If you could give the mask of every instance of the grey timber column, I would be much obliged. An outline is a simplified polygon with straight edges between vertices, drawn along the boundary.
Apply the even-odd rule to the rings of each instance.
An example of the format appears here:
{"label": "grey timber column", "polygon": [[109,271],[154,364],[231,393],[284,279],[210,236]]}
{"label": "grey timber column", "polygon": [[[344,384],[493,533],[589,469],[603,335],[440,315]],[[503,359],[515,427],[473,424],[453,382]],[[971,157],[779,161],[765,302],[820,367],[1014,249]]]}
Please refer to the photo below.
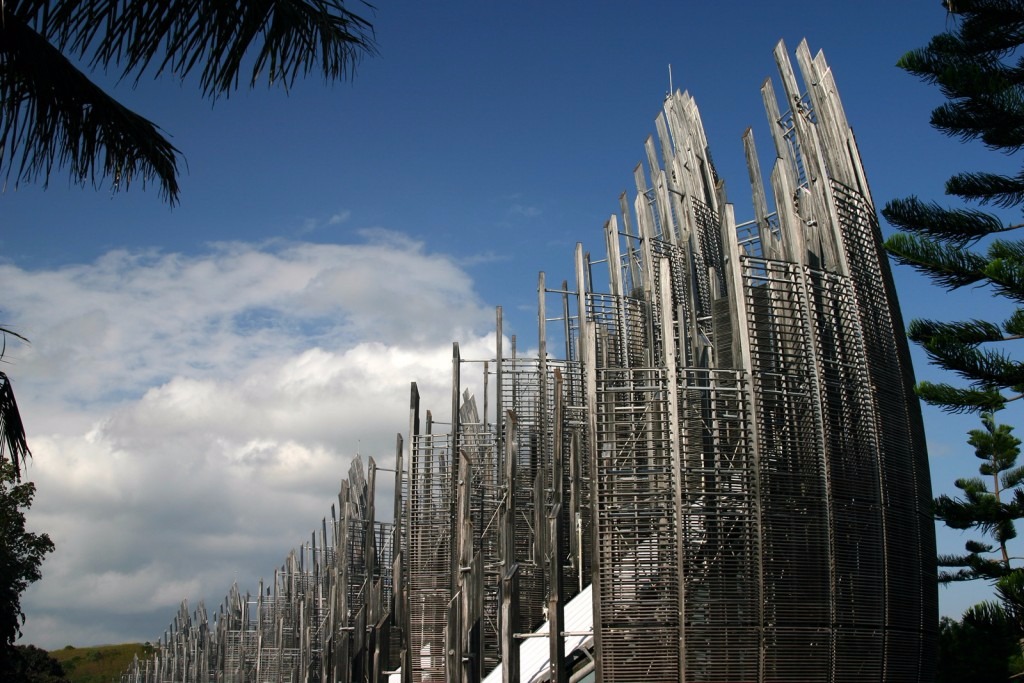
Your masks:
{"label": "grey timber column", "polygon": [[564,416],[563,403],[563,386],[561,372],[556,367],[555,376],[553,422],[554,428],[551,478],[552,484],[552,499],[549,520],[549,545],[547,551],[547,570],[549,578],[548,607],[549,635],[549,682],[554,683],[568,683],[565,661],[565,608],[562,598],[562,583],[565,560],[565,545],[563,537],[563,450],[562,429]]}
{"label": "grey timber column", "polygon": [[408,610],[408,595],[406,589],[406,558],[407,550],[404,546],[403,539],[406,532],[403,522],[405,515],[404,492],[403,488],[407,480],[404,470],[403,452],[404,446],[402,434],[398,433],[396,437],[393,512],[392,551],[392,569],[391,622],[393,627],[389,635],[386,656],[389,668],[404,668],[403,657],[407,650],[408,624],[407,620]]}
{"label": "grey timber column", "polygon": [[461,683],[477,683],[481,680],[482,649],[479,640],[481,615],[477,611],[479,601],[476,593],[478,580],[479,559],[474,552],[474,537],[471,513],[471,489],[473,463],[465,450],[460,449],[457,483],[457,511],[456,518],[457,534],[456,538],[458,570],[458,597],[454,603],[458,607],[460,641],[458,651],[461,657],[457,662],[457,680]]}
{"label": "grey timber column", "polygon": [[512,488],[516,480],[516,414],[510,410],[506,414],[504,433],[504,491],[501,508],[501,529],[502,567],[503,575],[501,589],[500,626],[501,633],[502,681],[514,683],[520,681],[519,654],[518,642],[515,638],[515,629],[519,622],[518,607],[519,598],[517,573],[519,569],[515,559],[515,540],[514,536],[516,511],[516,502]]}
{"label": "grey timber column", "polygon": [[416,494],[419,478],[416,453],[417,441],[420,435],[420,397],[416,383],[412,382],[410,388],[410,402],[408,452],[409,456],[408,470],[408,498],[405,502],[404,518],[408,529],[407,534],[408,542],[406,567],[407,571],[403,572],[403,584],[401,588],[401,598],[404,603],[402,631],[402,675],[403,683],[413,683],[413,649],[411,597],[411,579],[413,571],[412,558],[418,555],[414,550],[414,543],[419,541],[413,537],[413,498]]}
{"label": "grey timber column", "polygon": [[[575,251],[575,264],[578,305],[579,333],[579,351],[585,390],[584,402],[587,419],[586,434],[588,451],[591,455],[592,463],[597,459],[596,429],[596,398],[594,329],[587,312],[587,291],[585,283],[584,257],[582,243],[577,243]],[[602,603],[601,592],[597,589],[601,559],[598,554],[597,531],[597,483],[596,468],[592,468],[590,497],[591,501],[592,535],[587,540],[591,549],[591,582],[595,588],[592,591],[593,634],[593,654],[595,661],[595,673],[596,683],[603,683],[603,643],[600,618]]]}
{"label": "grey timber column", "polygon": [[[446,607],[447,617],[447,625],[445,638],[446,658],[446,672],[448,683],[460,683],[462,679],[462,663],[463,659],[460,611],[460,605],[465,596],[460,593],[460,571],[458,546],[454,544],[449,550],[451,593],[453,598]],[[460,534],[457,510],[460,458],[460,418],[459,403],[461,395],[460,383],[461,373],[461,360],[458,342],[453,342],[451,416],[449,451],[450,485],[449,493],[450,521],[450,539],[457,540]]]}
{"label": "grey timber column", "polygon": [[495,432],[495,451],[497,458],[497,471],[500,482],[504,466],[504,447],[505,431],[502,426],[505,416],[505,408],[503,400],[504,380],[503,335],[503,312],[502,307],[498,306],[495,313],[496,317],[495,362],[495,417],[496,421]]}
{"label": "grey timber column", "polygon": [[366,612],[365,629],[363,636],[366,640],[365,651],[366,660],[364,668],[368,680],[374,681],[377,677],[375,652],[379,631],[378,627],[380,598],[378,585],[375,579],[377,574],[377,555],[376,536],[374,532],[375,522],[375,488],[377,468],[375,461],[372,457],[368,457],[366,484],[366,499],[362,522],[365,528],[363,555],[365,566],[365,587],[366,595],[364,608]]}

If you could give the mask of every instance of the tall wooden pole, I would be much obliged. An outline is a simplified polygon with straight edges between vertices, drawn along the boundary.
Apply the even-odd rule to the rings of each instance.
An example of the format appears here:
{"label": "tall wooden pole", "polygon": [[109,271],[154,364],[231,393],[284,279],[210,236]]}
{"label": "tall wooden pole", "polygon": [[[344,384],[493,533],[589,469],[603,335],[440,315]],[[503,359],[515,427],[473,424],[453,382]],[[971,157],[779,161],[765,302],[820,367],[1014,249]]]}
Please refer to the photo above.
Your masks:
{"label": "tall wooden pole", "polygon": [[593,323],[587,319],[587,307],[588,279],[582,244],[577,243],[575,253],[576,284],[577,282],[580,340],[580,361],[585,383],[585,406],[587,418],[587,428],[588,450],[595,465],[591,475],[591,486],[592,526],[590,542],[592,555],[591,564],[591,583],[596,587],[592,592],[593,635],[593,653],[595,660],[595,673],[596,683],[603,683],[601,615],[601,591],[597,589],[601,559],[598,555],[598,516],[596,508],[598,497],[598,487],[596,467],[597,455],[596,431],[597,427],[596,372],[595,345],[594,340],[595,332]]}
{"label": "tall wooden pole", "polygon": [[516,427],[516,417],[514,411],[508,410],[505,425],[504,479],[501,512],[501,528],[502,574],[500,620],[501,638],[502,676],[503,683],[519,683],[520,677],[518,643],[514,636],[515,630],[518,623],[518,565],[515,560],[514,525],[516,510],[514,491],[514,484],[516,477],[515,441]]}
{"label": "tall wooden pole", "polygon": [[460,606],[463,597],[460,593],[460,576],[459,549],[455,542],[460,533],[457,503],[459,495],[460,445],[460,418],[459,414],[460,388],[460,366],[461,362],[459,345],[457,341],[453,344],[452,367],[452,381],[449,466],[450,486],[450,497],[448,503],[452,512],[450,516],[452,528],[449,538],[453,540],[449,550],[451,591],[452,598],[448,604],[447,627],[445,645],[447,657],[446,676],[449,683],[460,683],[462,679],[462,662],[463,658],[461,629]]}
{"label": "tall wooden pole", "polygon": [[458,479],[457,522],[458,532],[457,538],[458,580],[459,590],[457,603],[459,607],[461,659],[459,665],[460,683],[480,683],[482,672],[481,650],[479,640],[481,614],[477,612],[478,603],[477,588],[479,582],[477,574],[480,568],[479,553],[474,553],[473,542],[474,538],[471,506],[473,463],[465,450],[460,449]]}
{"label": "tall wooden pole", "polygon": [[565,557],[565,546],[563,536],[563,447],[562,440],[563,410],[563,382],[561,372],[556,367],[555,372],[553,426],[552,491],[552,504],[549,518],[550,530],[549,536],[550,542],[547,554],[549,582],[548,605],[549,635],[549,674],[551,683],[568,683],[568,675],[565,662],[564,617],[564,604],[561,598]]}
{"label": "tall wooden pole", "polygon": [[[406,523],[410,526],[408,537],[411,538],[412,518],[412,501],[416,494],[415,488],[418,481],[417,472],[414,470],[416,441],[420,433],[420,400],[417,384],[413,382],[410,389],[410,426],[409,425],[408,454],[410,471],[408,477],[409,479],[410,492],[407,500],[404,501]],[[400,588],[400,598],[403,604],[402,613],[401,631],[402,630],[402,657],[401,657],[402,683],[412,683],[412,661],[413,661],[413,654],[411,650],[410,586],[408,573],[412,572],[409,566],[409,558],[405,558],[404,567],[410,569],[410,572],[403,572],[402,583]]]}

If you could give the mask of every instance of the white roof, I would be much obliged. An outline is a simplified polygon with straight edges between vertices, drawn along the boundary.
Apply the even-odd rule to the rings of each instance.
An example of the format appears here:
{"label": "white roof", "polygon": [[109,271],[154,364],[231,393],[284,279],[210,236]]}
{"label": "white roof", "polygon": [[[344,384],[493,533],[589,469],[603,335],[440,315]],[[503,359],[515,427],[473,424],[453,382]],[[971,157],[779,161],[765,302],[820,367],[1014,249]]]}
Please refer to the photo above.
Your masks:
{"label": "white roof", "polygon": [[[584,590],[568,602],[565,607],[564,617],[565,621],[564,630],[570,633],[583,633],[587,635],[572,635],[565,637],[565,652],[567,656],[575,650],[589,645],[592,641],[593,623],[591,586],[588,585]],[[545,680],[548,671],[550,646],[548,637],[531,637],[522,639],[519,647],[520,663],[520,683],[533,683]],[[499,665],[484,679],[482,683],[502,683],[502,669]],[[401,669],[388,675],[388,683],[401,683]],[[545,621],[534,633],[540,634],[549,634],[549,622]]]}
{"label": "white roof", "polygon": [[[582,646],[588,645],[592,640],[593,622],[591,585],[582,591],[565,605],[564,622],[564,631],[570,633],[585,633],[589,635],[572,635],[565,637],[565,650],[566,656]],[[520,666],[520,683],[533,683],[537,681],[547,680],[550,648],[549,639],[544,637],[532,637],[523,639],[519,646]],[[502,671],[500,665],[486,677],[483,683],[502,683]],[[534,633],[546,635],[549,631],[549,622],[545,621]]]}

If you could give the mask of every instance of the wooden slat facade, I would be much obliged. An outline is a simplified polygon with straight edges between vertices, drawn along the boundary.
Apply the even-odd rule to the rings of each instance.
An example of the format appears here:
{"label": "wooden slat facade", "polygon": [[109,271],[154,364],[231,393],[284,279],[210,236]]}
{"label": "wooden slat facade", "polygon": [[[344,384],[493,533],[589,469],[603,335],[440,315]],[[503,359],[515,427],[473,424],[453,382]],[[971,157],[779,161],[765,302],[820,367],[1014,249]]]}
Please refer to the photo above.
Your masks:
{"label": "wooden slat facade", "polygon": [[[342,486],[336,515],[276,572],[272,586],[245,597],[234,586],[213,623],[183,606],[152,660],[138,661],[124,681],[479,682],[489,671],[509,682],[520,679],[520,647],[538,627],[556,658],[533,681],[797,683],[930,682],[934,677],[937,619],[936,571],[927,456],[903,326],[859,154],[826,61],[802,43],[796,51],[797,75],[781,42],[775,51],[783,98],[769,80],[761,90],[776,156],[765,187],[752,132],[743,135],[753,199],[752,219],[738,226],[710,155],[694,99],[678,90],[667,97],[633,175],[636,195],[619,197],[619,211],[604,223],[605,258],[594,262],[579,244],[574,254],[575,288],[549,289],[543,274],[539,281],[538,358],[506,351],[499,308],[494,357],[470,362],[454,348],[451,416],[445,424],[421,415],[417,387],[412,387],[409,433],[397,443],[395,524],[375,520],[374,489],[377,466],[356,460]],[[570,652],[558,636],[568,601],[581,592],[591,602],[588,622],[574,603]],[[483,409],[463,387],[483,378]],[[601,261],[608,264],[607,278],[593,274]]]}

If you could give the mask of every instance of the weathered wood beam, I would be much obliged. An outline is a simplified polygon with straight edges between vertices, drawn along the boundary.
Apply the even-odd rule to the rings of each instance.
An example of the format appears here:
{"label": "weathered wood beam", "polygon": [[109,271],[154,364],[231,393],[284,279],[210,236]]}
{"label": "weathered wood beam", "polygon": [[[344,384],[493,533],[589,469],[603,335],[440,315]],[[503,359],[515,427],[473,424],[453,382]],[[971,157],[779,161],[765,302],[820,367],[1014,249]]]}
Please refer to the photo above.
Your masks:
{"label": "weathered wood beam", "polygon": [[515,547],[514,536],[516,507],[513,487],[516,480],[516,416],[513,410],[507,410],[504,434],[504,479],[502,491],[500,539],[502,572],[501,602],[499,618],[501,635],[502,679],[504,683],[518,683],[520,679],[519,656],[518,643],[514,636],[519,619],[518,614],[518,565],[515,559]]}
{"label": "weathered wood beam", "polygon": [[561,599],[565,558],[565,546],[563,534],[563,455],[564,393],[563,378],[557,367],[554,371],[553,447],[551,475],[552,487],[552,503],[548,521],[550,526],[547,556],[548,591],[549,651],[549,683],[568,683],[568,675],[565,662],[565,641],[562,634],[565,629],[565,606]]}

